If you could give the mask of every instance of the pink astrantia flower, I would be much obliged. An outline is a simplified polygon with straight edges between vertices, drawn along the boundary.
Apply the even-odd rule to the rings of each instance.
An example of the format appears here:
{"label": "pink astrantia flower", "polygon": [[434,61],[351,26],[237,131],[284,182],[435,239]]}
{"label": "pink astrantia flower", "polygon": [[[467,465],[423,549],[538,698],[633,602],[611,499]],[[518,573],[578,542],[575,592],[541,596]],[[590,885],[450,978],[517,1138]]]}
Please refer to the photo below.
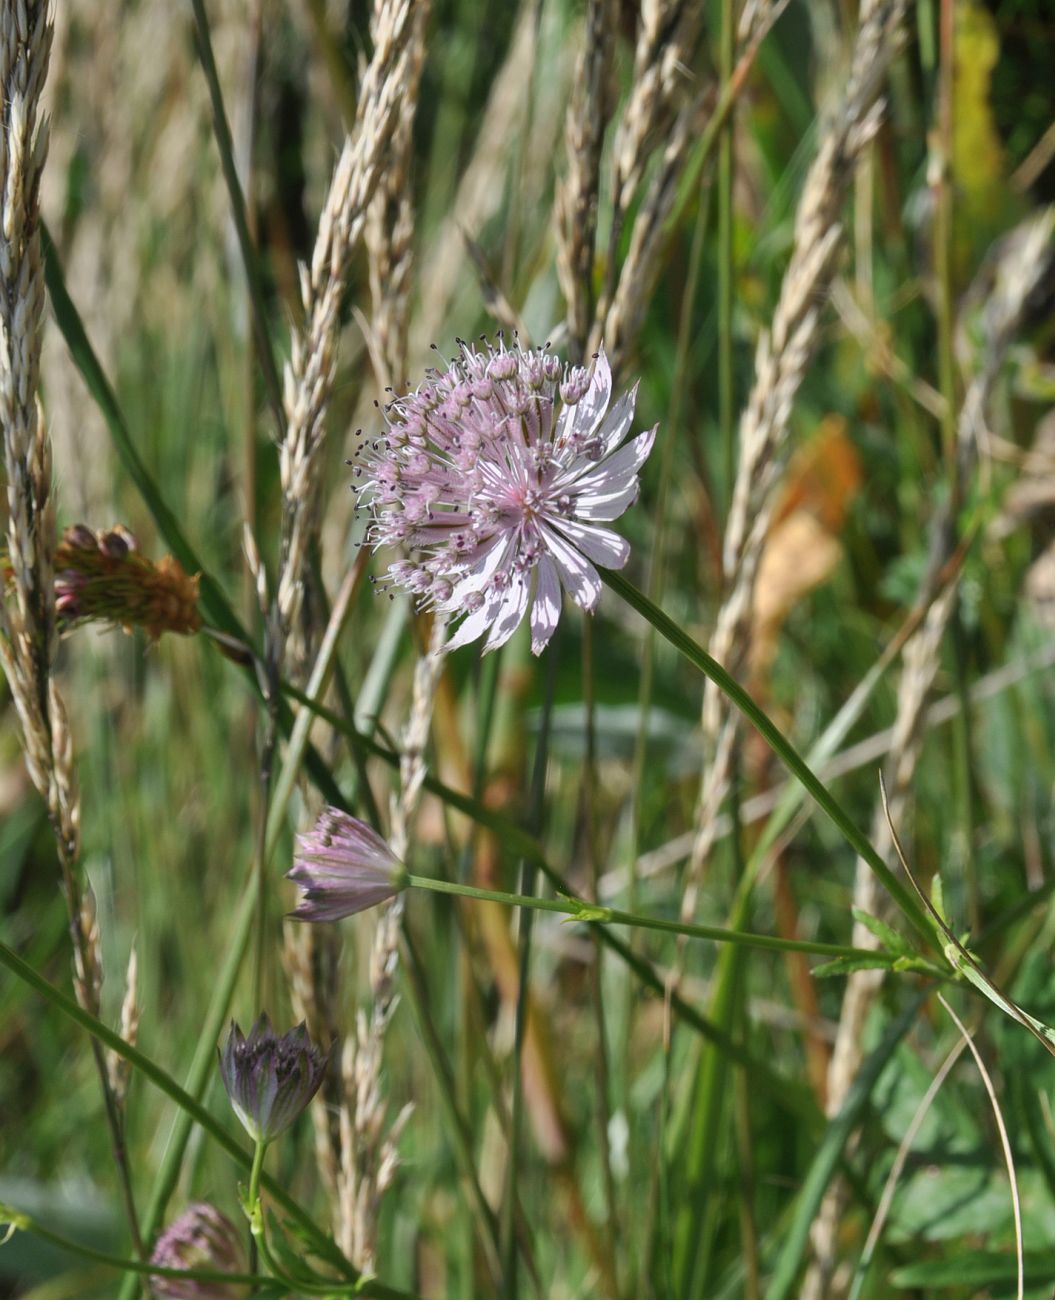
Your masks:
{"label": "pink astrantia flower", "polygon": [[298,835],[293,868],[286,874],[305,891],[292,917],[314,922],[334,921],[375,906],[395,896],[404,886],[405,870],[383,838],[365,823],[336,808],[326,807],[310,833]]}
{"label": "pink astrantia flower", "polygon": [[622,446],[633,420],[637,386],[610,406],[612,371],[602,349],[588,368],[568,367],[547,350],[497,347],[479,351],[462,342],[460,357],[411,394],[395,399],[386,410],[389,429],[360,448],[356,471],[361,503],[371,506],[372,520],[366,539],[374,546],[403,544],[411,557],[391,565],[386,579],[450,618],[464,617],[447,646],[453,649],[486,635],[485,652],[507,642],[530,608],[533,653],[539,654],[551,638],[559,618],[562,586],[588,612],[596,607],[602,587],[595,565],[619,569],[628,561],[629,543],[603,525],[619,517],[638,497],[638,473],[653,446],[655,427]]}
{"label": "pink astrantia flower", "polygon": [[[207,1202],[198,1202],[189,1206],[159,1237],[150,1261],[158,1267],[182,1270],[194,1269],[241,1273],[247,1268],[240,1234],[228,1218]],[[153,1276],[150,1284],[154,1295],[172,1300],[229,1300],[247,1295],[245,1285],[197,1279]]]}

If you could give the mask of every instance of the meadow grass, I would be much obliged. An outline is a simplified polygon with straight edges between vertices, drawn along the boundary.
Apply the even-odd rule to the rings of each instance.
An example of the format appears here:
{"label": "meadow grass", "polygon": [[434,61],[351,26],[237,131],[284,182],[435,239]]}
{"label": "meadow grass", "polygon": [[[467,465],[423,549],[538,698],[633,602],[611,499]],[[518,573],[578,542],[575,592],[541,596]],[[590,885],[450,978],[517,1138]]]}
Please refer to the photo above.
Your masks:
{"label": "meadow grass", "polygon": [[[194,0],[190,6],[135,0],[119,21],[91,0],[32,1],[0,11],[0,412],[8,506],[0,651],[7,682],[0,785],[0,1197],[0,1296],[262,1295],[728,1297],[1049,1296],[1055,1281],[1055,1135],[1050,956],[1055,709],[1052,687],[1055,213],[1055,37],[1043,0],[713,0],[340,0]],[[636,503],[610,525],[631,547],[590,613],[566,596],[553,638],[537,658],[526,622],[499,649],[449,648],[460,613],[375,583],[399,555],[372,551],[347,459],[386,430],[384,407],[482,335],[521,358],[543,344],[569,364],[612,365],[613,398],[639,384],[631,435],[659,426]],[[309,1110],[264,1148],[238,1126],[216,1059],[232,1018],[246,1030],[265,1010],[280,1034],[300,1020],[329,1063]],[[399,864],[390,903],[328,925],[289,922],[299,892],[284,877],[325,804],[379,829]],[[151,1258],[164,1227],[202,1200],[230,1219],[243,1248]]]}

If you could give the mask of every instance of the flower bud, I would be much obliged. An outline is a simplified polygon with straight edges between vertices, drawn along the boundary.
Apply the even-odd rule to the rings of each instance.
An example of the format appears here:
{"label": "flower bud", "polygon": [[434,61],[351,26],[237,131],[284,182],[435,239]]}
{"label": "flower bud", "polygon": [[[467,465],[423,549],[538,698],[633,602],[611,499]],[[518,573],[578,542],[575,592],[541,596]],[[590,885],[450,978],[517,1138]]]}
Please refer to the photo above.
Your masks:
{"label": "flower bud", "polygon": [[321,1086],[330,1055],[311,1044],[303,1022],[280,1037],[273,1031],[268,1016],[264,1012],[246,1037],[234,1021],[220,1057],[221,1075],[231,1103],[239,1119],[251,1137],[258,1142],[270,1142],[288,1128],[301,1114]]}

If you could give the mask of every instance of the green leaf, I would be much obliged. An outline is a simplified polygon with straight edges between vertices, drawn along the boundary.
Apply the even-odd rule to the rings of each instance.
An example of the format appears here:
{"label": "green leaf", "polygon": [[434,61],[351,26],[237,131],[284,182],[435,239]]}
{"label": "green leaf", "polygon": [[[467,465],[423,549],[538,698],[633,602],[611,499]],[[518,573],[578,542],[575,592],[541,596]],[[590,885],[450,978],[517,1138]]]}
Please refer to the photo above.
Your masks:
{"label": "green leaf", "polygon": [[883,948],[893,953],[909,957],[914,956],[914,951],[911,946],[902,935],[885,922],[857,907],[852,907],[853,918],[870,931],[880,942]]}
{"label": "green leaf", "polygon": [[[938,1286],[979,1286],[1005,1282],[1014,1284],[1017,1277],[1016,1261],[1013,1252],[975,1252],[968,1255],[956,1246],[951,1258],[915,1262],[896,1270],[889,1279],[891,1285],[898,1288],[918,1288]],[[1024,1252],[1025,1272],[1030,1285],[1055,1281],[1055,1252]]]}
{"label": "green leaf", "polygon": [[892,964],[892,969],[896,972],[911,972],[923,974],[938,979],[944,979],[948,976],[946,970],[937,964],[925,958],[919,956],[897,957]]}

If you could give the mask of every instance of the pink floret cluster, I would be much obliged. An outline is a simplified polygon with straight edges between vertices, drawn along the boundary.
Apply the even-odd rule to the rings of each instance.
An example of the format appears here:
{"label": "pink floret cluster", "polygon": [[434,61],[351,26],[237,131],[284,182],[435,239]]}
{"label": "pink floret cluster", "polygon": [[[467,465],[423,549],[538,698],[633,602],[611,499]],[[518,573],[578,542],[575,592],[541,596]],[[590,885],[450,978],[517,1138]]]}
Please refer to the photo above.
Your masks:
{"label": "pink floret cluster", "polygon": [[375,547],[402,545],[408,556],[389,566],[385,582],[414,594],[422,605],[460,622],[447,646],[451,650],[486,635],[485,652],[505,644],[530,610],[532,651],[539,654],[551,639],[560,615],[562,587],[586,612],[595,609],[602,589],[596,566],[620,569],[628,560],[629,543],[604,525],[620,516],[638,497],[638,473],[654,445],[655,427],[625,443],[634,415],[637,386],[611,404],[612,374],[602,349],[587,367],[570,367],[547,350],[487,346],[480,350],[462,342],[458,358],[409,395],[397,398],[386,407],[387,431],[362,443],[354,463],[360,503],[372,512],[366,540]]}

